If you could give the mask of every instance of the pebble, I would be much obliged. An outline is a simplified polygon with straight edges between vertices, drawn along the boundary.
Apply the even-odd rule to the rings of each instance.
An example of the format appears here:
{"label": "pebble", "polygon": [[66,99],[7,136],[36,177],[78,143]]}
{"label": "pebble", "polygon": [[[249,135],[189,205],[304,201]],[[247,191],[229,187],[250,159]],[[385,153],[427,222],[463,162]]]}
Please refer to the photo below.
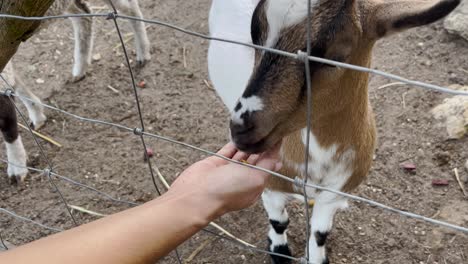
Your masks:
{"label": "pebble", "polygon": [[92,58],[94,61],[98,61],[101,60],[102,57],[100,53],[96,53],[98,54],[94,54],[92,57]]}
{"label": "pebble", "polygon": [[36,83],[39,84],[44,84],[45,82],[43,79],[39,78],[37,80],[36,78]]}
{"label": "pebble", "polygon": [[449,181],[446,179],[433,179],[432,181],[432,185],[435,186],[445,186],[449,185]]}
{"label": "pebble", "polygon": [[466,173],[462,173],[461,180],[466,183],[468,183],[468,159],[465,164],[465,167]]}

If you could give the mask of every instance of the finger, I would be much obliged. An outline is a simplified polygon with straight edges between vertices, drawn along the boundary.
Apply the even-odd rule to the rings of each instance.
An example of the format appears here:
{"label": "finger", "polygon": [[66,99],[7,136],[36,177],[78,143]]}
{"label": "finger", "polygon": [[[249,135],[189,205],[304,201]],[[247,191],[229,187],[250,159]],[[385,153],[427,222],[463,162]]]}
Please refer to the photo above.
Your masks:
{"label": "finger", "polygon": [[248,158],[249,154],[246,153],[241,151],[238,151],[233,157],[232,159],[238,161],[246,160]]}
{"label": "finger", "polygon": [[217,153],[218,154],[222,155],[228,158],[232,158],[235,153],[236,155],[237,149],[234,144],[235,143],[229,142],[224,147],[220,149]]}
{"label": "finger", "polygon": [[254,155],[250,155],[247,160],[247,163],[250,164],[255,165],[259,159],[260,157],[260,155],[256,154],[252,154]]}
{"label": "finger", "polygon": [[[229,142],[216,153],[230,159],[237,153],[237,150],[235,146],[232,142]],[[204,160],[207,162],[209,162],[216,166],[219,166],[227,163],[229,161],[227,161],[215,156],[212,156]]]}

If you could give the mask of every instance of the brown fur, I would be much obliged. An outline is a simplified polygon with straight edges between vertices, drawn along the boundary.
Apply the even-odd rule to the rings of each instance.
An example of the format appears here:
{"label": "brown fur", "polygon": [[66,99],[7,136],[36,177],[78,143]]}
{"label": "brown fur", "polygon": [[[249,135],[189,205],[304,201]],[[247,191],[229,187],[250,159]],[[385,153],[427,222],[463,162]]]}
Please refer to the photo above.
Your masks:
{"label": "brown fur", "polygon": [[[312,55],[370,68],[372,48],[377,39],[392,32],[432,22],[446,15],[458,5],[459,0],[445,0],[441,2],[362,0],[321,0],[314,9],[311,27],[312,37]],[[355,155],[352,161],[352,174],[341,190],[350,191],[357,187],[365,178],[371,166],[376,138],[375,122],[368,96],[368,74],[351,70],[331,67],[310,61],[312,88],[312,131],[322,149],[337,144],[338,148],[334,160],[340,160],[347,150],[353,150]],[[304,66],[303,62],[274,54],[257,51],[255,69],[243,97],[255,95],[261,97],[265,107],[260,111],[249,114],[249,122],[257,124],[246,140],[256,142],[261,139],[262,145],[251,148],[252,152],[258,152],[269,148],[282,139],[283,154],[286,159],[297,164],[303,164],[305,150],[300,131],[306,124],[306,104]],[[277,43],[273,48],[293,52],[305,50],[307,21],[283,30]],[[295,192],[292,184],[272,176],[267,188],[285,192]],[[262,33],[256,37],[260,45],[264,44],[268,25],[259,20],[257,26]],[[302,174],[285,163],[281,173],[292,178]],[[262,0],[256,11],[262,21],[265,17],[265,12],[258,9],[265,5]]]}

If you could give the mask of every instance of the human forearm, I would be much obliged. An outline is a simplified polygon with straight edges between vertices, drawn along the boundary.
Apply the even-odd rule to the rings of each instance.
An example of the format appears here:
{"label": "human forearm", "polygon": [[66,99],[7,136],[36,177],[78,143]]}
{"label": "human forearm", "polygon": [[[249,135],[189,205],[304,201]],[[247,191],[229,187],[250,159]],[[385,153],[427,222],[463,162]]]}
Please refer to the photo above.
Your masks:
{"label": "human forearm", "polygon": [[46,263],[50,264],[61,263],[123,263],[152,263],[168,253],[175,247],[187,239],[207,224],[214,218],[222,213],[220,204],[202,195],[193,193],[168,193],[160,198],[143,205],[55,235],[32,243],[0,255],[0,263]]}
{"label": "human forearm", "polygon": [[[171,190],[160,198],[129,210],[107,217],[89,224],[72,229],[26,245],[7,252],[0,255],[0,263],[73,264],[77,263],[96,264],[141,264],[152,263],[168,253],[211,221],[227,212],[240,210],[249,206],[257,200],[263,190],[269,174],[239,165],[231,164],[221,158],[211,157],[194,164],[183,172],[171,186]],[[268,154],[258,155],[250,155],[237,151],[233,144],[228,144],[217,153],[237,161],[243,160],[269,170],[277,170],[281,167],[276,158]]]}

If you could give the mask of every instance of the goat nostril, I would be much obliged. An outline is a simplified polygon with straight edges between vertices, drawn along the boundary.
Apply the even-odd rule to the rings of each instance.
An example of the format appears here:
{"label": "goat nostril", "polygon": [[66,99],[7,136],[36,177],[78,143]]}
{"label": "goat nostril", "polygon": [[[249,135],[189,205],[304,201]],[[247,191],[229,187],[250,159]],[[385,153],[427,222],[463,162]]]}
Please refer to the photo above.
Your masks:
{"label": "goat nostril", "polygon": [[255,128],[254,124],[250,123],[243,125],[233,125],[231,128],[232,134],[235,135],[240,135],[248,133],[254,130]]}

